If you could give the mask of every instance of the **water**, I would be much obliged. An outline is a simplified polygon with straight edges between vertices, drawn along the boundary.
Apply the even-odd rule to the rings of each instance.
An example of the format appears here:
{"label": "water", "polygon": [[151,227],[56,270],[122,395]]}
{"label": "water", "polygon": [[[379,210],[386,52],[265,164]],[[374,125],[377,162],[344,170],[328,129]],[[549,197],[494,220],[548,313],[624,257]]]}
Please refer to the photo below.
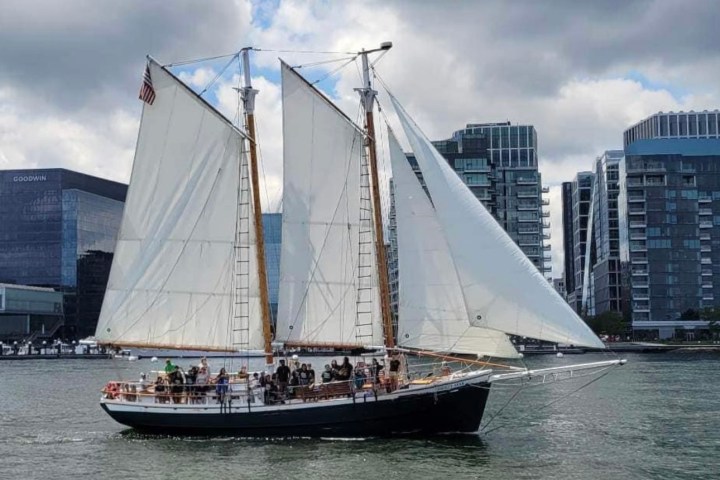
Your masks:
{"label": "water", "polygon": [[[482,479],[711,479],[720,476],[720,354],[679,353],[628,356],[629,364],[559,402],[540,408],[577,389],[586,379],[524,389],[489,426],[490,433],[458,438],[408,439],[296,439],[180,438],[144,436],[129,431],[109,418],[98,406],[100,388],[111,378],[136,379],[139,372],[159,367],[146,361],[131,362],[116,360],[0,361],[0,479],[68,478],[153,479],[215,478],[301,479],[409,479],[413,478]],[[534,367],[598,360],[594,355],[568,355],[560,359],[551,356],[527,360]],[[500,410],[516,388],[493,388],[484,421]],[[322,361],[312,360],[317,370]],[[179,361],[183,368],[191,361]]]}

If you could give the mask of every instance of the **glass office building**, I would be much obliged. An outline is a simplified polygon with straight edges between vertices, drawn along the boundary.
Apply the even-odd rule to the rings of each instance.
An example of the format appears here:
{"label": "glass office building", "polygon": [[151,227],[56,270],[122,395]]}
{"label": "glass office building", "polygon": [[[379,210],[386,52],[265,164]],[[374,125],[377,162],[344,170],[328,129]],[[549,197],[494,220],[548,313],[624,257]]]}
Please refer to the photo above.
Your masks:
{"label": "glass office building", "polygon": [[638,123],[624,133],[625,161],[621,168],[620,209],[625,222],[621,222],[621,259],[628,265],[633,330],[648,337],[668,338],[675,336],[691,338],[708,326],[696,313],[706,307],[717,307],[720,294],[720,111],[658,113]]}
{"label": "glass office building", "polygon": [[63,310],[65,319],[64,337],[77,338],[93,334],[100,310],[112,259],[117,234],[119,229],[127,186],[116,182],[62,169],[43,169],[39,170],[14,170],[0,171],[0,282],[14,284],[56,288],[64,292]]}
{"label": "glass office building", "polygon": [[262,215],[264,232],[266,265],[267,269],[268,288],[271,316],[274,324],[277,317],[278,296],[279,292],[280,265],[280,261],[282,234],[282,213],[268,213]]}
{"label": "glass office building", "polygon": [[[549,211],[544,211],[543,206],[549,205],[549,200],[543,199],[542,194],[548,192],[548,188],[543,188],[537,162],[537,133],[532,125],[512,125],[508,122],[502,123],[468,124],[465,129],[455,131],[450,139],[432,142],[437,150],[441,153],[458,175],[541,272],[545,273],[551,271],[550,244],[545,242],[550,238]],[[408,153],[408,160],[422,182],[422,176],[414,156]]]}

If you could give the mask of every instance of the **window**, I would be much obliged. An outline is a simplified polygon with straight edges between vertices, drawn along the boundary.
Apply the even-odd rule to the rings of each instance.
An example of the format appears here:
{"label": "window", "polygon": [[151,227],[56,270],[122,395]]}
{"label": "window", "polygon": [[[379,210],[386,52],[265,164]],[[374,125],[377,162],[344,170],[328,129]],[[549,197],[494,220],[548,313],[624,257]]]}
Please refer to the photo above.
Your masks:
{"label": "window", "polygon": [[692,114],[688,116],[689,125],[689,135],[693,136],[697,135],[697,116],[693,114]]}
{"label": "window", "polygon": [[678,134],[681,136],[686,136],[687,134],[687,115],[682,114],[684,115],[679,115],[678,126],[679,126],[678,130]]}
{"label": "window", "polygon": [[671,115],[669,116],[670,136],[677,136],[678,134],[678,116],[676,115]]}

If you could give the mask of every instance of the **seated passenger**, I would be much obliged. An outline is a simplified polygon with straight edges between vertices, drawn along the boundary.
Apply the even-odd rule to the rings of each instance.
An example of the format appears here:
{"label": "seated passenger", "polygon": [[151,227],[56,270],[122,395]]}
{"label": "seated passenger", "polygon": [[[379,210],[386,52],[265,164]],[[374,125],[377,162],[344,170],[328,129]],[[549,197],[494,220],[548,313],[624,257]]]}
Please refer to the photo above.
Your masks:
{"label": "seated passenger", "polygon": [[332,360],[330,366],[333,380],[337,379],[337,377],[339,373],[340,368],[336,360]]}
{"label": "seated passenger", "polygon": [[353,368],[349,361],[348,357],[344,357],[343,363],[340,367],[339,372],[338,370],[337,380],[351,380],[353,372]]}
{"label": "seated passenger", "polygon": [[322,383],[327,383],[332,381],[333,379],[333,374],[330,365],[325,364],[325,370],[323,371],[321,375]]}
{"label": "seated passenger", "polygon": [[365,382],[365,377],[364,372],[362,368],[356,368],[354,372],[354,382],[355,386],[357,389],[361,389]]}
{"label": "seated passenger", "polygon": [[249,375],[247,371],[247,366],[242,366],[237,376],[238,380],[243,381],[247,381],[249,377]]}
{"label": "seated passenger", "polygon": [[167,395],[167,386],[164,378],[160,376],[156,380],[154,389],[156,396],[156,403],[166,403],[169,399]]}
{"label": "seated passenger", "polygon": [[451,370],[446,361],[442,361],[440,372],[440,375],[443,376],[448,376],[451,374]]}

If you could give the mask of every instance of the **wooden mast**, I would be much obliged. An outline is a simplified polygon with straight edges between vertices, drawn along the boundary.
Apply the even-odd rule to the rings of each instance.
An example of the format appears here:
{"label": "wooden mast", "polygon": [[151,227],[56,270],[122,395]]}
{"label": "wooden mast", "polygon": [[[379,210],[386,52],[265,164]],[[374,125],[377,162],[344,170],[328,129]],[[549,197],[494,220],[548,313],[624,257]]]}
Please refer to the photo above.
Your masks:
{"label": "wooden mast", "polygon": [[363,73],[363,87],[358,89],[366,116],[366,139],[368,150],[371,175],[371,189],[375,238],[376,261],[378,269],[381,310],[385,343],[386,348],[395,348],[395,343],[390,302],[389,280],[386,254],[385,250],[380,191],[376,149],[376,139],[373,112],[375,97],[377,93],[372,87],[370,80],[368,59],[367,55],[374,52],[385,51],[392,47],[391,42],[384,42],[379,49],[358,52],[362,59]]}
{"label": "wooden mast", "polygon": [[244,86],[241,90],[248,137],[250,160],[250,172],[253,200],[253,224],[255,232],[256,260],[258,271],[265,358],[266,365],[273,365],[272,336],[271,317],[270,312],[267,273],[265,259],[264,230],[262,220],[258,168],[256,134],[254,114],[254,100],[258,90],[252,89],[250,72],[249,51],[253,48],[249,47],[241,50],[243,64]]}

